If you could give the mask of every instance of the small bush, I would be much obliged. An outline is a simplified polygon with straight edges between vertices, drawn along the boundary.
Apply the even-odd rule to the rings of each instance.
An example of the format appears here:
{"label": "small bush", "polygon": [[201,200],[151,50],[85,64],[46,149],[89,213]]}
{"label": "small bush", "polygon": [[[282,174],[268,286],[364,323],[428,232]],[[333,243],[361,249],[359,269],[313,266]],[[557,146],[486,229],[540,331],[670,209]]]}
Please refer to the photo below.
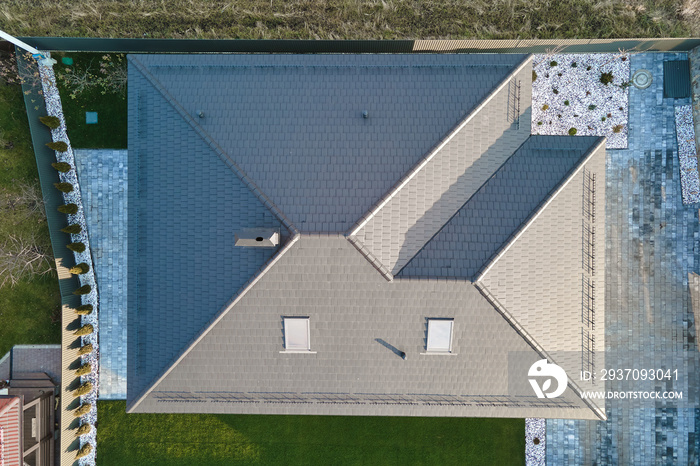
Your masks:
{"label": "small bush", "polygon": [[592,104],[588,106],[588,110],[591,110],[592,111],[596,109],[597,107],[598,106]]}
{"label": "small bush", "polygon": [[571,67],[576,68],[577,66],[577,62],[572,62],[571,65]]}
{"label": "small bush", "polygon": [[91,373],[92,369],[91,363],[88,363],[81,365],[75,372],[76,375],[79,376],[85,375]]}
{"label": "small bush", "polygon": [[68,249],[78,253],[81,253],[85,251],[86,247],[84,243],[80,242],[72,242],[74,243],[70,243],[66,246]]}
{"label": "small bush", "polygon": [[92,427],[90,424],[83,424],[77,429],[76,433],[76,437],[77,437],[91,433]]}
{"label": "small bush", "polygon": [[46,144],[46,146],[55,151],[60,152],[66,152],[68,148],[68,146],[65,142],[61,141],[56,141],[58,142],[51,142]]}
{"label": "small bush", "polygon": [[76,308],[76,312],[80,315],[86,315],[90,314],[93,310],[93,306],[90,304],[87,304],[79,306]]}
{"label": "small bush", "polygon": [[613,74],[610,72],[606,73],[601,73],[600,80],[602,84],[606,85],[610,84],[613,80]]}
{"label": "small bush", "polygon": [[64,173],[65,173],[71,170],[71,165],[65,162],[55,162],[57,163],[52,163],[52,167],[58,171]]}
{"label": "small bush", "polygon": [[539,126],[540,126],[544,123],[542,121],[538,121],[537,124]]}
{"label": "small bush", "polygon": [[84,403],[74,411],[74,415],[77,417],[87,414],[91,411],[92,407],[93,406],[89,403]]}
{"label": "small bush", "polygon": [[46,126],[51,129],[55,129],[59,127],[60,125],[60,120],[58,117],[52,116],[44,116],[39,118],[40,122],[44,124]]}
{"label": "small bush", "polygon": [[78,264],[70,269],[70,272],[75,275],[79,275],[87,273],[89,271],[89,267],[87,263],[83,262]]}
{"label": "small bush", "polygon": [[559,93],[558,89],[554,88],[553,87],[552,91],[555,95]]}
{"label": "small bush", "polygon": [[613,133],[620,133],[622,131],[623,127],[623,125],[615,125],[613,128]]}
{"label": "small bush", "polygon": [[60,230],[61,231],[65,233],[72,234],[77,234],[81,232],[82,231],[82,227],[78,224],[72,224]]}
{"label": "small bush", "polygon": [[81,355],[83,355],[91,353],[93,350],[93,345],[89,343],[85,345],[84,345],[78,350],[78,354]]}
{"label": "small bush", "polygon": [[76,336],[83,336],[88,335],[93,333],[94,329],[92,325],[90,324],[86,324],[81,327],[74,332],[75,337]]}
{"label": "small bush", "polygon": [[92,390],[93,387],[91,382],[87,381],[82,384],[76,389],[73,392],[75,396],[81,396],[89,394]]}
{"label": "small bush", "polygon": [[606,117],[602,117],[601,120],[603,122],[605,122],[607,118]]}
{"label": "small bush", "polygon": [[569,100],[565,100],[564,103],[565,106],[569,106],[570,104]]}
{"label": "small bush", "polygon": [[79,449],[76,455],[76,459],[78,459],[84,457],[88,455],[92,452],[92,446],[90,443],[86,443],[84,446]]}
{"label": "small bush", "polygon": [[558,73],[558,74],[556,75],[560,77],[564,75],[562,73]]}
{"label": "small bush", "polygon": [[547,104],[546,105],[545,103],[542,107],[542,110],[545,111],[550,108],[549,107]]}
{"label": "small bush", "polygon": [[54,183],[55,188],[64,193],[69,193],[73,191],[74,189],[73,185],[70,183],[62,182],[58,182],[60,183]]}
{"label": "small bush", "polygon": [[571,136],[573,136],[577,134],[577,129],[575,128],[571,128],[568,130],[568,134]]}
{"label": "small bush", "polygon": [[554,67],[558,65],[559,64],[555,61],[552,61],[549,63],[550,67]]}
{"label": "small bush", "polygon": [[593,68],[591,66],[587,66],[586,70],[589,71]]}
{"label": "small bush", "polygon": [[532,72],[532,82],[534,82],[537,78],[538,76],[534,69]]}
{"label": "small bush", "polygon": [[58,211],[65,214],[76,214],[78,211],[78,207],[75,203],[72,203],[68,204],[62,205],[57,208]]}
{"label": "small bush", "polygon": [[73,294],[78,295],[85,295],[91,292],[91,286],[89,285],[84,285],[82,286],[73,292]]}

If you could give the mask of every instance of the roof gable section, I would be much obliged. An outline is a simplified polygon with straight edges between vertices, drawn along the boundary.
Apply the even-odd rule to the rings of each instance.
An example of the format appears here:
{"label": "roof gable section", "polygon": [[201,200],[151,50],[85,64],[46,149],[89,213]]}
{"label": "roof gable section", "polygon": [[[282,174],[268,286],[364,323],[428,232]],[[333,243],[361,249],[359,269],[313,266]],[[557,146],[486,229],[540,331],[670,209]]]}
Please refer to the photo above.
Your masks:
{"label": "roof gable section", "polygon": [[129,244],[128,261],[129,301],[128,332],[129,338],[128,395],[135,396],[151,382],[220,309],[273,255],[276,249],[234,247],[234,233],[245,228],[279,229],[284,239],[289,235],[280,222],[164,98],[140,73],[130,67],[129,106],[129,167],[139,167],[129,172]]}
{"label": "roof gable section", "polygon": [[469,200],[401,271],[399,277],[448,277],[472,279],[507,242],[557,187],[568,178],[568,174],[576,168],[599,138],[595,137],[548,136],[531,136]]}
{"label": "roof gable section", "polygon": [[301,231],[345,231],[485,97],[522,57],[505,55],[414,55],[181,55],[147,56],[138,58],[180,104],[212,138],[255,182]]}

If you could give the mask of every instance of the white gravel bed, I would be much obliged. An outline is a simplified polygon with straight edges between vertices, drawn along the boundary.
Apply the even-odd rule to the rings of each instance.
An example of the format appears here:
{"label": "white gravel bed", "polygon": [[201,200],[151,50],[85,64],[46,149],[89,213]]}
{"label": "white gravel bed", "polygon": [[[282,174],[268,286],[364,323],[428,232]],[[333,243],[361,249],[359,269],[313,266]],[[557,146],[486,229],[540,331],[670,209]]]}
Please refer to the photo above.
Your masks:
{"label": "white gravel bed", "polygon": [[[526,418],[525,422],[526,428],[526,466],[545,466],[546,462],[546,450],[545,443],[546,433],[546,423],[545,419],[533,418]],[[539,442],[535,445],[535,439]]]}
{"label": "white gravel bed", "polygon": [[698,164],[695,140],[692,109],[691,105],[675,106],[675,116],[676,132],[678,147],[678,153],[680,165],[680,172],[682,195],[682,200],[684,204],[692,204],[700,202],[700,179],[698,171]]}
{"label": "white gravel bed", "polygon": [[54,72],[52,67],[39,64],[39,70],[41,74],[43,91],[48,115],[54,116],[60,119],[61,123],[59,127],[51,131],[53,141],[64,141],[68,146],[68,150],[62,153],[56,152],[57,161],[69,163],[73,168],[68,173],[59,173],[60,181],[70,183],[75,187],[72,192],[63,194],[65,203],[75,203],[78,207],[78,212],[73,215],[68,215],[68,224],[79,223],[82,228],[81,233],[71,235],[72,242],[83,242],[87,248],[81,253],[74,252],[76,264],[83,262],[87,263],[91,269],[85,274],[77,275],[81,286],[88,284],[93,288],[89,294],[81,296],[82,304],[92,304],[94,309],[91,314],[81,316],[82,325],[91,324],[94,328],[94,333],[81,337],[83,344],[91,343],[93,347],[92,353],[82,356],[82,363],[89,362],[92,366],[92,372],[87,375],[81,376],[81,382],[91,381],[93,389],[90,394],[81,397],[81,401],[92,403],[93,408],[89,413],[81,417],[83,423],[88,423],[92,425],[91,433],[81,436],[80,447],[88,443],[92,444],[92,452],[79,461],[79,465],[94,465],[96,453],[96,428],[97,414],[96,405],[98,390],[99,351],[98,338],[98,296],[87,230],[87,226],[84,214],[81,195],[75,168],[74,154],[67,135],[60,97],[56,84]]}
{"label": "white gravel bed", "polygon": [[[532,134],[551,135],[567,135],[572,128],[576,128],[576,135],[581,136],[593,135],[607,137],[606,147],[617,149],[627,148],[628,120],[628,90],[630,78],[630,55],[620,53],[616,54],[573,54],[533,55],[533,70],[537,75],[532,84]],[[606,85],[600,82],[602,73],[612,73],[612,82]]]}

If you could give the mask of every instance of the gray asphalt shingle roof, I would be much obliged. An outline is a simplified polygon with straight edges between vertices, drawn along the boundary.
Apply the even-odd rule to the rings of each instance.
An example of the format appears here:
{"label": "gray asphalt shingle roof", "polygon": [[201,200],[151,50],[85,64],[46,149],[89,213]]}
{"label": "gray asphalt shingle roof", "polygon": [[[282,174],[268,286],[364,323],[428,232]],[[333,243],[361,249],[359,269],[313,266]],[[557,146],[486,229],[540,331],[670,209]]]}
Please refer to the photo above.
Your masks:
{"label": "gray asphalt shingle roof", "polygon": [[[459,278],[471,277],[523,222],[597,138],[533,138],[498,172],[499,168],[529,136],[529,67],[520,55],[332,55],[328,56],[224,55],[147,55],[129,57],[129,160],[129,314],[128,411],[498,416],[534,416],[592,418],[600,416],[576,396],[540,401],[534,395],[521,398],[508,395],[508,356],[515,350],[540,358],[540,346],[513,316],[527,316],[501,287],[496,269],[525,254],[517,247],[477,286],[466,280],[445,280],[442,247],[460,247],[457,257],[466,260]],[[424,355],[428,317],[454,317],[454,352],[448,356]],[[309,316],[313,354],[283,353],[283,316]],[[281,227],[283,239],[278,249],[255,250],[232,247],[237,228]],[[401,263],[370,264],[378,256],[389,257],[408,251],[404,264],[419,251],[415,266],[431,277],[427,280],[399,277],[389,282],[376,269]],[[392,197],[371,228],[374,236],[342,237],[408,173],[414,173],[407,189]],[[580,186],[572,184],[544,220],[581,210]],[[582,231],[568,228],[561,247],[580,255]],[[403,235],[422,219],[428,226],[404,250],[394,234]],[[460,223],[454,213],[467,207],[487,218],[484,223]],[[580,314],[569,314],[556,322],[580,330]],[[559,291],[571,301],[580,302],[580,286]],[[490,302],[483,294],[504,296],[507,309]],[[456,128],[467,128],[448,145],[438,146]],[[458,126],[482,100],[472,125]],[[419,164],[437,146],[441,151],[426,164]],[[507,207],[508,217],[494,222],[500,207]],[[480,245],[474,256],[463,251],[467,244]],[[464,204],[490,178],[471,206]],[[522,84],[523,109],[515,105]],[[469,244],[461,239],[464,235],[477,235]],[[399,350],[408,353],[407,361],[396,356]],[[463,230],[478,225],[482,233]],[[519,108],[520,126],[512,111]]]}

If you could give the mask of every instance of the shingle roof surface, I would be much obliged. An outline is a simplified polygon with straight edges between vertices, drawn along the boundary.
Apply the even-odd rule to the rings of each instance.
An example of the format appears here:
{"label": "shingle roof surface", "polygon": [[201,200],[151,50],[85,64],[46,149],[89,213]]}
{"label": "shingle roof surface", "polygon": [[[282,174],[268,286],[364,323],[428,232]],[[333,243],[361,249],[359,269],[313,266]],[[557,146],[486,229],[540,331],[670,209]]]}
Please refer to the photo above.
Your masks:
{"label": "shingle roof surface", "polygon": [[545,199],[566,177],[599,138],[594,137],[546,136],[531,136],[443,227],[401,271],[399,277],[453,277],[471,279],[506,242]]}
{"label": "shingle roof surface", "polygon": [[[345,231],[497,85],[524,56],[520,55],[142,55],[137,58],[193,117],[201,110],[206,116],[196,121],[239,165],[290,219],[300,231]],[[366,109],[370,118],[361,118]]]}
{"label": "shingle roof surface", "polygon": [[132,169],[129,178],[129,240],[128,397],[136,396],[162,370],[273,254],[275,249],[234,248],[234,231],[248,227],[278,227],[286,234],[280,223],[212,150],[151,86],[137,71],[131,69],[129,75],[129,103],[131,116],[129,130],[129,165]]}

